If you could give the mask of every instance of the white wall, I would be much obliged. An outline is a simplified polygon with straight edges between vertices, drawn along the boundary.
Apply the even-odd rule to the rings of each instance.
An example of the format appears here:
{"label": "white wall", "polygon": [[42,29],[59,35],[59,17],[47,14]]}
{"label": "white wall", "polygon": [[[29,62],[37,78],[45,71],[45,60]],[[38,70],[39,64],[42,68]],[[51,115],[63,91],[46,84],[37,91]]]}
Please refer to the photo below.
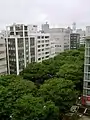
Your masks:
{"label": "white wall", "polygon": [[3,36],[4,35],[0,35],[0,74],[7,73],[7,69],[6,60],[6,53],[5,40]]}

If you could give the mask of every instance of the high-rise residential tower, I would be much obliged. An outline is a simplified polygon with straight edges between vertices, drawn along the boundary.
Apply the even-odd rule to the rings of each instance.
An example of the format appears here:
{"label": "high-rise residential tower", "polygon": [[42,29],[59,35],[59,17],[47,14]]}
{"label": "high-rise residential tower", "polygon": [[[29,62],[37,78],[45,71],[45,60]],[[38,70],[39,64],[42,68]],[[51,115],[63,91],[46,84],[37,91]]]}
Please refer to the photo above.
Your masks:
{"label": "high-rise residential tower", "polygon": [[6,36],[7,52],[7,56],[8,70],[8,74],[16,74],[18,75],[29,63],[34,62],[42,62],[42,60],[45,60],[50,58],[51,56],[51,48],[50,35],[47,33],[41,33],[37,31],[37,26],[35,25],[30,25],[18,24],[14,24],[11,26],[7,27],[7,31],[9,31]]}

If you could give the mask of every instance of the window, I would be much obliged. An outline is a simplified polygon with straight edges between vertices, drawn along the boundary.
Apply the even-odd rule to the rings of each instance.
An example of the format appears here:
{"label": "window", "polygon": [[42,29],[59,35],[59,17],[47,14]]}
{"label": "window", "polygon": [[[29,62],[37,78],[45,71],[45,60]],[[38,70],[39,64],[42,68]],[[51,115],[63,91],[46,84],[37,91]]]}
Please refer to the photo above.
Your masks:
{"label": "window", "polygon": [[35,44],[35,39],[36,38],[32,37],[30,39],[30,46],[34,46]]}
{"label": "window", "polygon": [[49,44],[46,44],[46,46],[49,46]]}
{"label": "window", "polygon": [[44,45],[41,46],[44,47]]}
{"label": "window", "polygon": [[49,56],[46,56],[46,58],[49,58]]}
{"label": "window", "polygon": [[40,36],[36,37],[39,39],[40,39]]}
{"label": "window", "polygon": [[40,48],[40,45],[38,45],[38,48]]}
{"label": "window", "polygon": [[42,43],[44,43],[44,40],[42,40]]}
{"label": "window", "polygon": [[90,88],[90,82],[88,82],[88,88]]}
{"label": "window", "polygon": [[39,52],[42,50],[38,49],[38,53]]}
{"label": "window", "polygon": [[35,48],[30,48],[31,56],[35,55]]}
{"label": "window", "polygon": [[0,51],[0,54],[3,54],[4,52],[5,51]]}
{"label": "window", "polygon": [[90,66],[88,66],[88,72],[90,72]]}
{"label": "window", "polygon": [[44,51],[44,49],[41,50]]}
{"label": "window", "polygon": [[41,60],[41,58],[38,58],[38,60]]}
{"label": "window", "polygon": [[37,42],[40,43],[40,41]]}
{"label": "window", "polygon": [[44,41],[47,42],[49,42],[49,40]]}
{"label": "window", "polygon": [[44,36],[42,36],[42,39],[44,39]]}
{"label": "window", "polygon": [[45,36],[45,38],[49,38],[49,36]]}
{"label": "window", "polygon": [[41,58],[44,59],[44,57]]}
{"label": "window", "polygon": [[90,90],[87,90],[87,95],[90,95]]}
{"label": "window", "polygon": [[45,54],[49,54],[49,52],[45,52]]}
{"label": "window", "polygon": [[35,57],[32,57],[31,60],[31,62],[35,62]]}

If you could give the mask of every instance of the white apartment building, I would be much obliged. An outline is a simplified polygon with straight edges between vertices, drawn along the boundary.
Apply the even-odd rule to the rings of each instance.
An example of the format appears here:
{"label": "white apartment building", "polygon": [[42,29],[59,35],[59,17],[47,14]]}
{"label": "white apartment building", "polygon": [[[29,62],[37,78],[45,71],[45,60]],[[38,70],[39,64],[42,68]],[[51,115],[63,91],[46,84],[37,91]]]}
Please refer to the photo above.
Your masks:
{"label": "white apartment building", "polygon": [[[35,41],[35,62],[42,62],[42,61],[50,58],[51,56],[51,47],[50,38],[50,34],[46,33],[31,33],[29,37],[31,38],[29,39],[33,38]],[[32,49],[31,47],[30,49]]]}
{"label": "white apartment building", "polygon": [[85,31],[81,29],[77,29],[76,32],[76,33],[80,34],[80,45],[85,45],[85,41],[86,37]]}
{"label": "white apartment building", "polygon": [[3,35],[1,33],[0,36],[0,74],[2,75],[3,74],[7,74],[7,68],[6,57],[6,53],[5,40]]}
{"label": "white apartment building", "polygon": [[70,48],[70,31],[68,29],[62,28],[53,28],[49,30],[49,31],[51,38],[51,39],[54,43],[55,47],[55,54],[58,55],[56,54],[66,51],[64,50],[69,50]]}
{"label": "white apartment building", "polygon": [[7,29],[7,31],[9,31],[7,34],[6,38],[7,48],[7,53],[8,69],[8,73],[11,74],[17,74],[17,75],[26,67],[28,63],[35,62],[42,62],[42,60],[45,60],[50,58],[51,56],[51,49],[50,34],[41,33],[37,31],[37,27],[36,25],[32,25],[16,24],[11,25],[13,26],[8,26]]}
{"label": "white apartment building", "polygon": [[86,36],[90,36],[90,26],[86,26]]}

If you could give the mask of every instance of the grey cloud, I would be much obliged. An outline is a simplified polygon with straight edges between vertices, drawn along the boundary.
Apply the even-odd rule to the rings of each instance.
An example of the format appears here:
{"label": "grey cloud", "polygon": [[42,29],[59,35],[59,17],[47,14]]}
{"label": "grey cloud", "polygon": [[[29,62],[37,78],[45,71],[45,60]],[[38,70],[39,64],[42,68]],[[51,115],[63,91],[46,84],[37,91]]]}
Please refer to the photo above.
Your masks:
{"label": "grey cloud", "polygon": [[90,5],[90,0],[0,0],[0,28],[2,28],[6,26],[8,24],[12,24],[13,22],[26,23],[40,24],[46,22],[44,21],[49,21],[49,22],[51,25],[54,24],[62,26],[66,26],[71,25],[73,21],[76,21],[79,28],[80,27],[85,27],[85,25],[89,25],[90,23],[90,10],[89,3]]}

